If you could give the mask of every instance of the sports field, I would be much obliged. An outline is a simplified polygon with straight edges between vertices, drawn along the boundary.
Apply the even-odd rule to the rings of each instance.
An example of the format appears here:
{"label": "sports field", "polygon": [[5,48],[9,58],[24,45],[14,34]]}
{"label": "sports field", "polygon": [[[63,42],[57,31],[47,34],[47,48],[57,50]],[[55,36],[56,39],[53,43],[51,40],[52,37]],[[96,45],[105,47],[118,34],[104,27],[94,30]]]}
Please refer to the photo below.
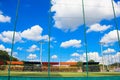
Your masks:
{"label": "sports field", "polygon": [[[50,74],[51,78],[52,76],[55,77],[86,77],[86,73],[84,72],[51,72]],[[29,77],[27,76],[34,77],[47,77],[48,75],[48,73],[46,72],[18,72],[12,71],[11,74],[11,76],[25,76]],[[93,77],[96,76],[94,77],[105,76],[120,76],[120,72],[89,72],[89,76]],[[1,71],[0,72],[0,76],[6,76],[9,74],[7,72]]]}

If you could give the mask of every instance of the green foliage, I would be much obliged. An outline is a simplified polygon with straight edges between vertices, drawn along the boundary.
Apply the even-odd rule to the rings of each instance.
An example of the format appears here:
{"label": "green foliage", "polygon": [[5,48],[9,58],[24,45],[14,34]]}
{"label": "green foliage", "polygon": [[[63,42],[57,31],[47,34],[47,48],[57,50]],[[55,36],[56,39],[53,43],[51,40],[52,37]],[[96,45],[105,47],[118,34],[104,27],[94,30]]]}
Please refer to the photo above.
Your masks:
{"label": "green foliage", "polygon": [[5,62],[10,60],[9,57],[8,53],[5,51],[0,50],[0,61],[1,61]]}
{"label": "green foliage", "polygon": [[[2,62],[6,63],[6,61],[10,61],[10,55],[9,57],[8,52],[1,50],[0,51],[0,61],[4,61]],[[12,57],[12,61],[18,61],[18,59],[14,57]]]}
{"label": "green foliage", "polygon": [[4,65],[0,65],[0,70],[5,70],[6,68],[6,66]]}
{"label": "green foliage", "polygon": [[109,66],[119,66],[120,68],[120,63],[114,63]]}
{"label": "green foliage", "polygon": [[11,71],[23,71],[23,66],[16,66],[12,65],[10,68]]}
{"label": "green foliage", "polygon": [[78,63],[77,61],[77,66],[78,68],[82,67],[83,63],[84,62],[79,61]]}
{"label": "green foliage", "polygon": [[87,62],[96,62],[94,60],[90,60]]}
{"label": "green foliage", "polygon": [[14,57],[12,57],[12,61],[18,61],[18,59]]}
{"label": "green foliage", "polygon": [[[91,72],[100,72],[100,68],[99,65],[89,65],[88,67],[88,71]],[[83,66],[82,68],[83,72],[86,72],[86,66]]]}

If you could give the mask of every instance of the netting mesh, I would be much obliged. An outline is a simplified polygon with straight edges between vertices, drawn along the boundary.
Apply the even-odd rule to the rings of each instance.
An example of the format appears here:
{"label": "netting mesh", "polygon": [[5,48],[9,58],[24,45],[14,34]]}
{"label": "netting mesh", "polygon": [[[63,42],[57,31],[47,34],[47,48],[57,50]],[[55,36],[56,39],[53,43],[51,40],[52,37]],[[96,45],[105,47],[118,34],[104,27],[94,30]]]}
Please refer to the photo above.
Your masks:
{"label": "netting mesh", "polygon": [[[7,80],[23,79],[32,80],[32,78],[26,79],[29,77],[37,77],[33,79],[40,79],[63,80],[72,79],[76,80],[81,79],[88,79],[87,76],[93,80],[106,79],[110,79],[110,77],[102,77],[105,76],[119,76],[120,74],[120,35],[119,27],[120,15],[120,0],[44,0],[27,1],[21,0],[15,0],[11,1],[5,0],[6,1],[0,0],[0,23],[1,27],[0,34],[0,71],[1,79],[4,80],[9,79]],[[120,77],[114,77],[116,80]],[[15,77],[17,76],[24,76],[22,77]],[[1,77],[5,75],[7,77]],[[63,76],[65,78],[59,78]],[[97,76],[98,78],[94,77]]]}

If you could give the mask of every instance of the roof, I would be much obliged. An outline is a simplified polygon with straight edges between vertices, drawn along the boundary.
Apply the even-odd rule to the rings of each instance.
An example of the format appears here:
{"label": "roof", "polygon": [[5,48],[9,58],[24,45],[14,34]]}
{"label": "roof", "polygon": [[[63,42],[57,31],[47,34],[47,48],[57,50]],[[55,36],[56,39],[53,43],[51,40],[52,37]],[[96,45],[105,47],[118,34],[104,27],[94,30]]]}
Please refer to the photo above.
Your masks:
{"label": "roof", "polygon": [[0,61],[0,65],[3,65],[5,63],[2,61]]}
{"label": "roof", "polygon": [[[24,64],[40,64],[40,62],[33,62],[25,61]],[[50,65],[58,65],[60,63],[58,62],[50,62]],[[42,62],[43,65],[48,65],[48,62]]]}
{"label": "roof", "polygon": [[35,62],[25,61],[24,64],[40,64],[40,62]]}
{"label": "roof", "polygon": [[[98,62],[88,62],[88,66],[89,65],[98,65],[100,63]],[[87,63],[87,62],[83,62],[83,65],[86,65]]]}
{"label": "roof", "polygon": [[[11,65],[23,65],[24,63],[20,61],[11,61]],[[7,64],[10,64],[10,61],[7,61]]]}
{"label": "roof", "polygon": [[[50,65],[58,65],[60,63],[58,62],[50,62]],[[42,62],[43,65],[48,65],[48,62]]]}
{"label": "roof", "polygon": [[60,62],[60,65],[76,65],[78,63],[76,62]]}
{"label": "roof", "polygon": [[[30,64],[40,64],[40,62],[33,62],[27,61],[23,62],[19,61],[12,61],[11,64],[13,65],[17,65]],[[76,65],[78,63],[76,62],[60,62],[60,65]],[[59,65],[59,62],[50,62],[50,65]],[[48,65],[48,62],[42,62],[43,65]],[[10,61],[7,61],[7,64],[10,64]]]}

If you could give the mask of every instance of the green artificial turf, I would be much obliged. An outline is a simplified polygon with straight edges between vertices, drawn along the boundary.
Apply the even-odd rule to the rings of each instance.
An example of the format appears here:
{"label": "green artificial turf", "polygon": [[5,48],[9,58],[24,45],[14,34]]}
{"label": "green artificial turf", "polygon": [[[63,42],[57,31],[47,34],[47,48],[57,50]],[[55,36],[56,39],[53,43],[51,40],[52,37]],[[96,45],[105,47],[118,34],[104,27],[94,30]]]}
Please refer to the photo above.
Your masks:
{"label": "green artificial turf", "polygon": [[[86,77],[86,73],[84,72],[51,72],[51,77]],[[27,76],[34,77],[47,77],[48,75],[48,73],[46,72],[19,72],[11,71],[11,75],[9,76],[24,76],[29,77]],[[92,77],[106,76],[120,76],[120,72],[89,72],[89,76]],[[8,73],[4,71],[0,71],[0,76],[7,76],[8,74]]]}

